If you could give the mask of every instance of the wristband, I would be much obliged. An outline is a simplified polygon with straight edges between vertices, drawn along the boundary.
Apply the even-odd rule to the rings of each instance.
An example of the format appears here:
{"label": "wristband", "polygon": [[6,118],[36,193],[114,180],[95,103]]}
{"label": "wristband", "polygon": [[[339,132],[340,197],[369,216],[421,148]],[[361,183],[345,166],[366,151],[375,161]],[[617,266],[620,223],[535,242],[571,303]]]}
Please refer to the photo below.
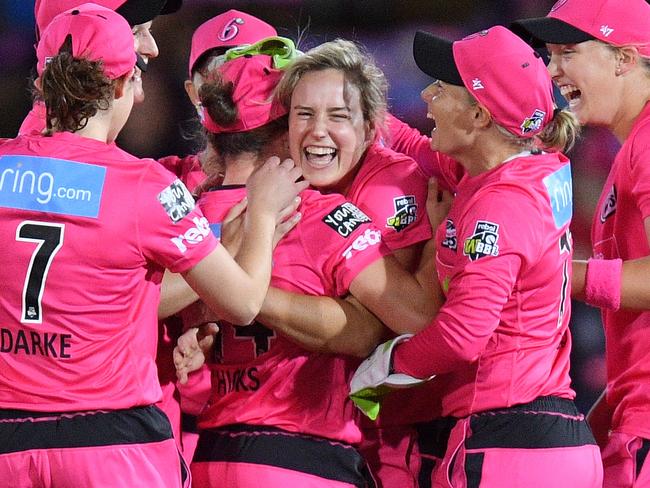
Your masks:
{"label": "wristband", "polygon": [[593,259],[588,259],[585,280],[585,300],[587,304],[601,308],[615,311],[619,309],[621,300],[622,270],[622,259]]}

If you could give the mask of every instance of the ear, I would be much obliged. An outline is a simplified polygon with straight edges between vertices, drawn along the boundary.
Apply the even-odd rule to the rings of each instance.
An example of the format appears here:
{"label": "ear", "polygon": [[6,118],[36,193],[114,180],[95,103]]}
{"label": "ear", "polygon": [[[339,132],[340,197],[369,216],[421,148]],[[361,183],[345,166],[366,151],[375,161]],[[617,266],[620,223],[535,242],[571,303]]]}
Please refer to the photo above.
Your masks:
{"label": "ear", "polygon": [[197,106],[200,102],[196,87],[193,82],[194,81],[187,79],[189,80],[185,80],[184,85],[185,90],[193,105]]}
{"label": "ear", "polygon": [[127,84],[130,83],[134,73],[134,69],[131,69],[131,71],[125,75],[116,80],[114,95],[114,99],[118,99],[122,97],[125,93],[127,89]]}
{"label": "ear", "polygon": [[471,107],[473,108],[471,114],[473,118],[473,123],[475,127],[480,128],[487,128],[492,122],[492,118],[491,114],[487,108],[481,103],[478,103]]}
{"label": "ear", "polygon": [[628,72],[635,67],[638,63],[639,56],[638,48],[634,46],[628,46],[619,48],[616,57],[617,62],[616,65],[616,74],[619,75],[624,74]]}
{"label": "ear", "polygon": [[42,81],[40,76],[36,78],[35,78],[33,82],[34,85],[37,90],[42,91]]}

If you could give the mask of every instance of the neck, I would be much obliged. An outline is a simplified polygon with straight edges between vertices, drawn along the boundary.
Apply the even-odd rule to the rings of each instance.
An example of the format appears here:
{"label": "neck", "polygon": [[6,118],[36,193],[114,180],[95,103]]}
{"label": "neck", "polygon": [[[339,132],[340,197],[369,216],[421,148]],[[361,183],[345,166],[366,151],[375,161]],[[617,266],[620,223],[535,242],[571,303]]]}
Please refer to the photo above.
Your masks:
{"label": "neck", "polygon": [[509,141],[499,132],[494,128],[487,130],[480,136],[476,139],[472,145],[464,150],[461,154],[451,156],[462,164],[468,172],[470,176],[476,176],[487,172],[499,166],[509,159],[525,150],[524,148],[514,145]]}
{"label": "neck", "polygon": [[225,173],[223,185],[239,185],[246,184],[248,177],[252,174],[254,170],[265,161],[252,153],[243,153],[236,156],[224,157]]}
{"label": "neck", "polygon": [[620,143],[623,143],[629,135],[639,114],[642,112],[646,104],[650,99],[650,82],[646,74],[645,70],[639,69],[636,73],[632,74],[625,80],[626,84],[621,97],[621,103],[609,128],[613,133]]}
{"label": "neck", "polygon": [[100,142],[109,143],[113,142],[117,135],[117,133],[113,134],[111,127],[111,122],[112,110],[107,110],[103,111],[101,110],[95,115],[87,120],[87,124],[83,128],[76,131],[75,133],[79,136],[100,141]]}

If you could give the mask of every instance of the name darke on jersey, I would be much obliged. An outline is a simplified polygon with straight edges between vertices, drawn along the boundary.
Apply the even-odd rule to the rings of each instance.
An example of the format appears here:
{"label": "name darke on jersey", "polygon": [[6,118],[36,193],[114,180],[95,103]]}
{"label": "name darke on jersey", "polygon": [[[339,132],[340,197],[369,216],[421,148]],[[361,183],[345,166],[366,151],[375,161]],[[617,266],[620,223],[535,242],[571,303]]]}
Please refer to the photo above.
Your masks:
{"label": "name darke on jersey", "polygon": [[9,354],[20,354],[45,356],[54,358],[67,359],[71,358],[70,352],[72,335],[46,332],[27,331],[20,329],[14,331],[4,328],[0,328],[0,353]]}

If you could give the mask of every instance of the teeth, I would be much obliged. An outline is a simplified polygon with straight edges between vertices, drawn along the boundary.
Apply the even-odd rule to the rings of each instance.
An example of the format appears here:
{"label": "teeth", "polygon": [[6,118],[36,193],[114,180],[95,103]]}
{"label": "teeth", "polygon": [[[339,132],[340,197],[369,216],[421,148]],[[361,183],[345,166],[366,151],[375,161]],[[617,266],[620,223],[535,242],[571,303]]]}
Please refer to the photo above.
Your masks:
{"label": "teeth", "polygon": [[324,147],[312,146],[308,146],[310,147],[305,148],[305,152],[308,154],[319,156],[332,155],[336,152],[336,149],[332,148]]}
{"label": "teeth", "polygon": [[560,91],[563,97],[569,101],[581,97],[581,92],[576,86],[572,85],[564,85],[560,87]]}

